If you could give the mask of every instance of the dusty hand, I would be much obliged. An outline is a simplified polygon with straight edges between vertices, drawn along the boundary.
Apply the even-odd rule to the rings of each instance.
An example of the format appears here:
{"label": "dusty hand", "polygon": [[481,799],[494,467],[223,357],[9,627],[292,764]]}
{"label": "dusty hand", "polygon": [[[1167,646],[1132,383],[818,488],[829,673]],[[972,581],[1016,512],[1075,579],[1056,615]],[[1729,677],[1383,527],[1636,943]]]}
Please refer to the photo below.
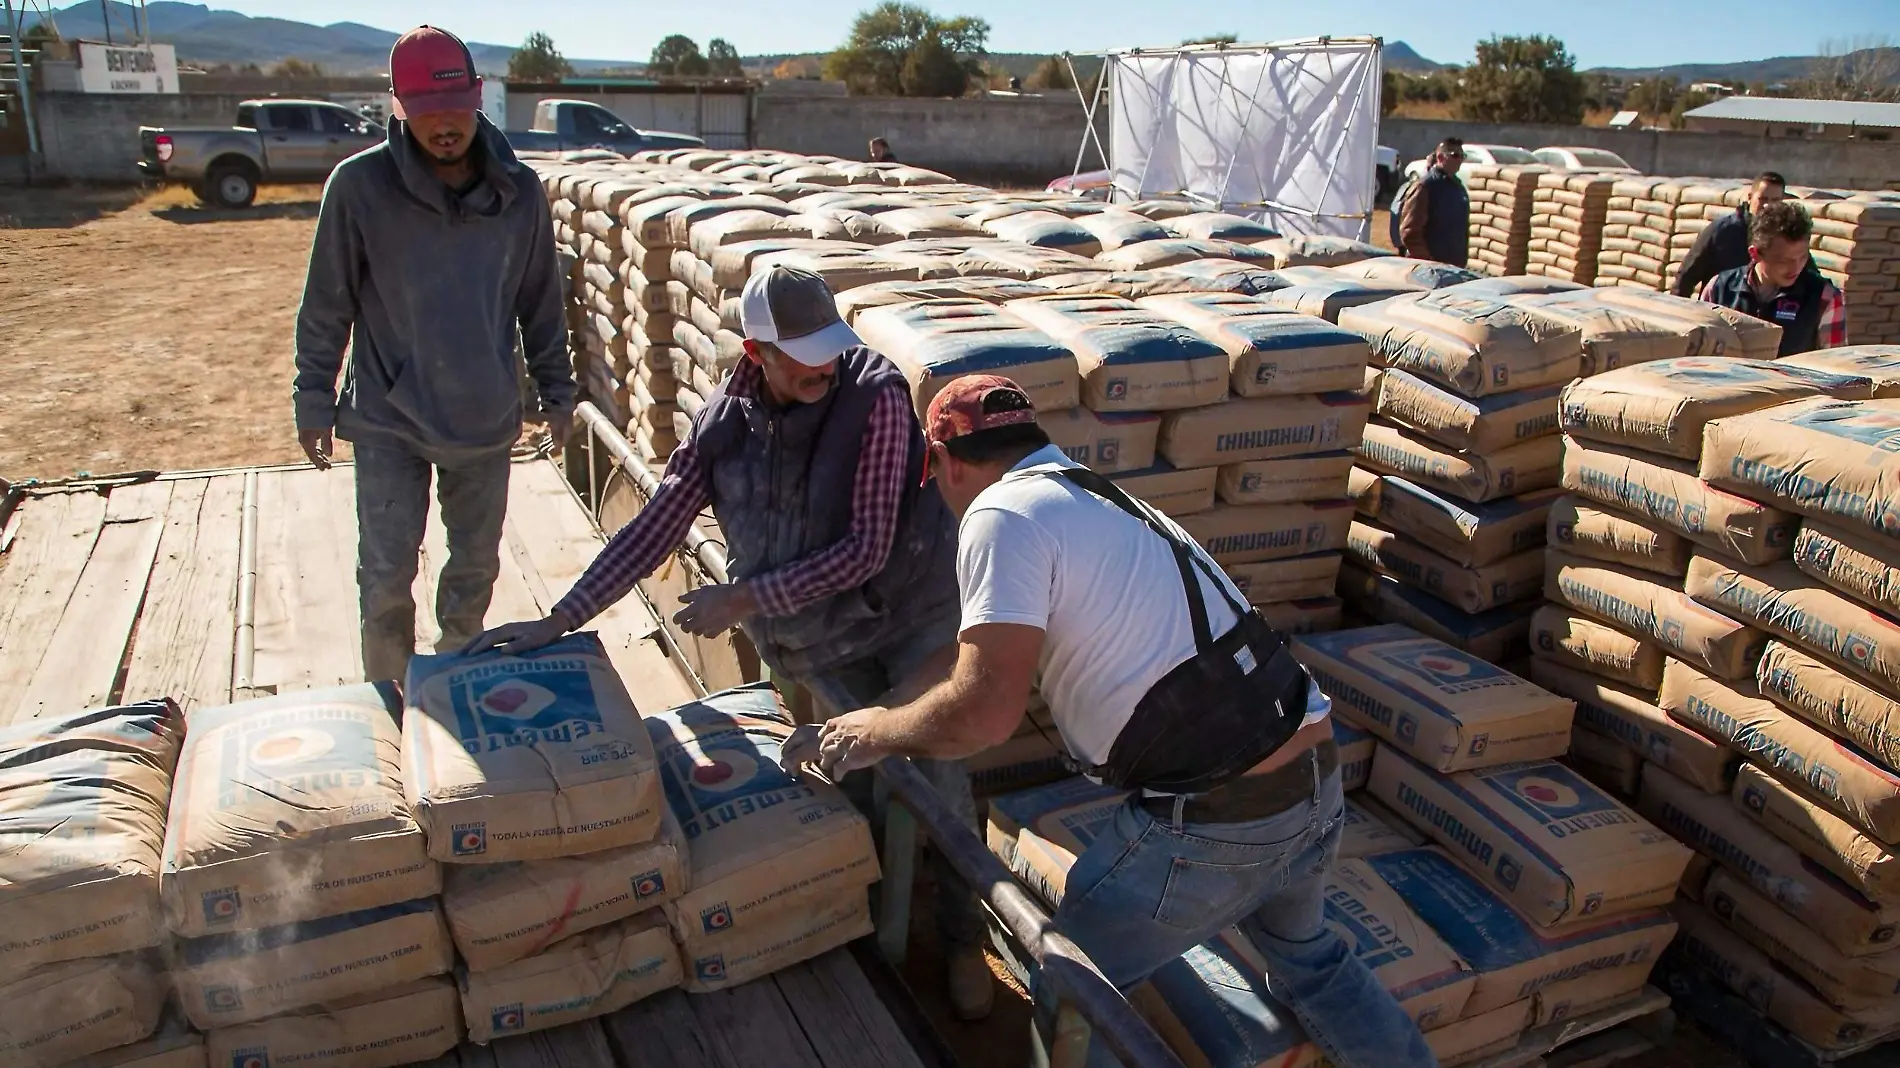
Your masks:
{"label": "dusty hand", "polygon": [[300,428],[297,432],[299,444],[312,464],[319,470],[328,470],[332,465],[332,455],[334,451],[333,433],[331,429],[307,428]]}
{"label": "dusty hand", "polygon": [[556,413],[543,416],[543,425],[552,453],[559,454],[564,450],[571,435],[573,420],[571,414]]}
{"label": "dusty hand", "polygon": [[561,613],[555,612],[539,620],[509,623],[488,630],[474,638],[462,648],[462,653],[471,655],[493,650],[506,655],[519,655],[547,645],[559,639],[572,628],[569,620]]}
{"label": "dusty hand", "polygon": [[759,609],[756,599],[745,583],[729,583],[698,588],[683,595],[681,599],[686,605],[673,616],[674,621],[690,634],[702,637],[714,637],[736,626],[741,620],[757,614]]}
{"label": "dusty hand", "polygon": [[804,724],[797,727],[782,745],[779,763],[786,772],[796,777],[802,777],[808,769],[815,770],[819,765],[819,750],[820,726],[815,724]]}
{"label": "dusty hand", "polygon": [[835,782],[848,772],[873,766],[891,753],[871,739],[871,731],[878,717],[886,713],[884,708],[871,707],[844,714],[827,721],[820,727],[818,767],[822,773]]}

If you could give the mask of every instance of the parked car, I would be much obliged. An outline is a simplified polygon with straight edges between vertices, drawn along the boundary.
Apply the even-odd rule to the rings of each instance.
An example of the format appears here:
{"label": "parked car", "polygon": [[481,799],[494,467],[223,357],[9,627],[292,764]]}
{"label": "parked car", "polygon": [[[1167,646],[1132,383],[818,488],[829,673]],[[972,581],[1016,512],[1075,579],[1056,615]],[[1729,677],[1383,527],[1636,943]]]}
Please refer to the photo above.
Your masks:
{"label": "parked car", "polygon": [[1586,147],[1543,147],[1534,153],[1537,162],[1559,169],[1570,171],[1590,171],[1641,174],[1617,153],[1602,149]]}
{"label": "parked car", "polygon": [[[1489,144],[1465,144],[1464,149],[1466,165],[1532,165],[1540,162],[1532,152],[1521,147]],[[1420,178],[1430,166],[1432,161],[1429,157],[1409,163],[1405,170],[1405,178],[1412,181]]]}
{"label": "parked car", "polygon": [[1377,145],[1375,157],[1375,175],[1374,198],[1375,202],[1383,202],[1389,198],[1403,181],[1403,177],[1399,169],[1399,156],[1397,150],[1383,145]]}
{"label": "parked car", "polygon": [[150,181],[189,184],[204,203],[239,209],[253,203],[259,184],[321,182],[339,162],[385,139],[385,128],[350,109],[328,101],[271,99],[240,102],[231,127],[211,128],[140,127],[139,172]]}
{"label": "parked car", "polygon": [[511,146],[518,151],[552,152],[599,148],[627,155],[646,150],[705,147],[703,139],[690,135],[636,129],[606,108],[593,102],[571,99],[547,99],[537,103],[531,128],[525,131],[509,130],[505,134]]}

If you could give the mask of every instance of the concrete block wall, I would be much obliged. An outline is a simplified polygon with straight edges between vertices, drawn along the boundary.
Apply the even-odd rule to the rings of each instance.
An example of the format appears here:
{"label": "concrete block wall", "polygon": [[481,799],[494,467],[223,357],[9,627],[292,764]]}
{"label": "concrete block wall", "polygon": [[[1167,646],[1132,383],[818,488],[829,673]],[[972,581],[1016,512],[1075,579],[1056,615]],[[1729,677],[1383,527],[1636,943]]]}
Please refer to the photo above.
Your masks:
{"label": "concrete block wall", "polygon": [[227,126],[233,121],[238,103],[247,97],[234,94],[114,94],[42,93],[35,101],[46,172],[54,177],[78,181],[114,183],[137,181],[136,163],[140,155],[139,126]]}
{"label": "concrete block wall", "polygon": [[[759,146],[811,154],[828,154],[850,159],[864,159],[869,138],[883,135],[902,162],[940,170],[965,180],[994,184],[1038,187],[1073,172],[1086,125],[1084,108],[1074,94],[1008,98],[954,99],[804,97],[764,93],[755,98],[754,142]],[[1104,166],[1092,143],[1080,169],[1091,170]]]}

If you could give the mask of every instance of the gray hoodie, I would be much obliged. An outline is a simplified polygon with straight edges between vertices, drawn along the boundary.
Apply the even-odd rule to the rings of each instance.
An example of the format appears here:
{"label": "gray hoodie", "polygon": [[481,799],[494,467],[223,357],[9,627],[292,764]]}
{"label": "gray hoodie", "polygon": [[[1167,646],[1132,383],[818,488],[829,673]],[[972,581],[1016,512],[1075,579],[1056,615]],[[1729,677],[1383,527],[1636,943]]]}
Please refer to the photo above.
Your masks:
{"label": "gray hoodie", "polygon": [[[518,321],[529,373],[537,385],[543,414],[564,419],[575,405],[576,388],[566,347],[562,283],[555,253],[550,211],[536,175],[517,160],[500,131],[482,117],[474,149],[483,161],[478,184],[459,197],[436,176],[400,121],[392,121],[385,143],[345,160],[325,185],[297,327],[294,402],[298,428],[332,428],[346,441],[403,443],[433,462],[452,462],[513,444],[524,418],[514,349]],[[339,401],[336,385],[347,345],[350,352]]]}

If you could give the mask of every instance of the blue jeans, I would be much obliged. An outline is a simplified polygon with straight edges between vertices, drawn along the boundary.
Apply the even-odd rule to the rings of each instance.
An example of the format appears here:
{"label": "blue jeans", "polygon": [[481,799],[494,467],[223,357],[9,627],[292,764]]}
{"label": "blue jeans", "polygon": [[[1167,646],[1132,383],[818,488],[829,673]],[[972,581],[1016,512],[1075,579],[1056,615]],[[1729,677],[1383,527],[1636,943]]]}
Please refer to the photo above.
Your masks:
{"label": "blue jeans", "polygon": [[[1171,823],[1130,802],[1119,808],[1069,872],[1064,899],[1054,916],[1055,927],[1077,943],[1119,989],[1130,991],[1167,962],[1237,924],[1267,959],[1268,991],[1295,1014],[1309,1036],[1336,1068],[1426,1068],[1437,1063],[1414,1023],[1323,918],[1324,874],[1336,858],[1345,806],[1338,771],[1320,779],[1315,761],[1312,798],[1261,820],[1222,824]],[[1091,1042],[1091,1067],[1117,1063],[1100,1042]]]}

